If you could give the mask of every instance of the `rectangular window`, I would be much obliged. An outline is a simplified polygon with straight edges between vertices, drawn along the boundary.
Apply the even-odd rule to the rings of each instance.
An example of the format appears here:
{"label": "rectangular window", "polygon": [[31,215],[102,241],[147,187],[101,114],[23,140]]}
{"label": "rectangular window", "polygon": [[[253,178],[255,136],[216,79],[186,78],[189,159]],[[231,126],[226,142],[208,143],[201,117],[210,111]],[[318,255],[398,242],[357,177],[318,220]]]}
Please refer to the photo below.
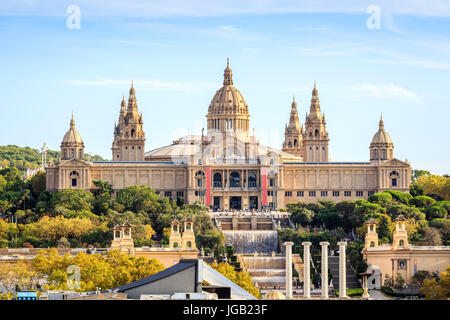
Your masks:
{"label": "rectangular window", "polygon": [[166,191],[165,193],[165,197],[171,197],[172,196],[172,192],[170,191]]}
{"label": "rectangular window", "polygon": [[339,191],[333,191],[333,197],[339,197],[340,193]]}
{"label": "rectangular window", "polygon": [[398,179],[394,178],[392,180],[392,186],[397,186],[397,180]]}
{"label": "rectangular window", "polygon": [[363,191],[356,191],[356,196],[361,197],[363,196]]}
{"label": "rectangular window", "polygon": [[179,198],[183,198],[184,196],[184,192],[182,191],[178,191],[177,194],[178,199]]}
{"label": "rectangular window", "polygon": [[285,194],[286,197],[291,197],[292,196],[292,192],[290,191],[286,191]]}
{"label": "rectangular window", "polygon": [[274,180],[272,177],[269,181],[269,186],[272,187],[274,186]]}
{"label": "rectangular window", "polygon": [[368,196],[372,196],[375,192],[373,191],[368,191]]}
{"label": "rectangular window", "polygon": [[155,193],[159,195],[160,193],[160,191],[156,191]]}
{"label": "rectangular window", "polygon": [[351,191],[344,191],[344,196],[349,197],[351,196]]}
{"label": "rectangular window", "polygon": [[72,179],[72,186],[75,187],[77,186],[77,179]]}
{"label": "rectangular window", "polygon": [[322,197],[326,197],[328,193],[326,192],[328,191],[321,191],[321,195]]}
{"label": "rectangular window", "polygon": [[302,191],[297,191],[297,197],[303,197],[304,196],[304,192]]}
{"label": "rectangular window", "polygon": [[316,192],[314,191],[309,191],[309,196],[311,197],[315,197],[316,196]]}

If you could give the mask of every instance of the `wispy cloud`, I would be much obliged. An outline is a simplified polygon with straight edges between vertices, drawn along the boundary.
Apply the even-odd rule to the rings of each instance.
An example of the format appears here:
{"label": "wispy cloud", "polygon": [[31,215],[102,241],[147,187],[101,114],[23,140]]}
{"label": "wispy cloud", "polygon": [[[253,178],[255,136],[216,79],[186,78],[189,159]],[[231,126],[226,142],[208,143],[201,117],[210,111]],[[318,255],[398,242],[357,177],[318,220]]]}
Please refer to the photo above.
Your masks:
{"label": "wispy cloud", "polygon": [[[218,87],[218,83],[200,82],[170,82],[158,80],[135,80],[135,87],[139,90],[147,90],[170,91],[193,91],[210,90]],[[100,86],[107,87],[122,87],[131,85],[129,80],[122,80],[103,78],[98,78],[93,80],[72,80],[65,83],[65,84],[77,86],[92,86],[96,87]]]}
{"label": "wispy cloud", "polygon": [[159,42],[139,41],[140,40],[105,40],[106,42],[115,44],[126,45],[143,46],[147,46],[166,47],[174,47],[174,45],[172,44],[163,43]]}
{"label": "wispy cloud", "polygon": [[[330,0],[305,0],[301,1],[295,0],[245,0],[192,0],[188,1],[176,0],[95,0],[80,0],[76,1],[70,0],[1,0],[0,5],[0,14],[23,14],[56,15],[63,16],[68,5],[75,3],[80,6],[85,14],[91,16],[108,16],[153,17],[163,17],[186,16],[192,17],[233,15],[240,14],[257,14],[261,15],[291,13],[336,13],[365,14],[367,6],[375,4],[373,0],[361,0],[357,1],[345,0],[340,1]],[[375,3],[390,14],[398,14],[422,16],[450,16],[450,2],[442,0],[430,0],[426,1],[414,0],[379,0]]]}
{"label": "wispy cloud", "polygon": [[344,93],[340,94],[339,97],[352,98],[367,98],[390,99],[395,98],[413,101],[421,101],[421,98],[415,93],[392,83],[383,85],[379,85],[369,84],[365,83],[360,85],[355,86],[351,86],[345,89]]}
{"label": "wispy cloud", "polygon": [[218,26],[219,29],[227,31],[237,31],[239,30],[235,27],[230,25],[221,25],[223,26]]}

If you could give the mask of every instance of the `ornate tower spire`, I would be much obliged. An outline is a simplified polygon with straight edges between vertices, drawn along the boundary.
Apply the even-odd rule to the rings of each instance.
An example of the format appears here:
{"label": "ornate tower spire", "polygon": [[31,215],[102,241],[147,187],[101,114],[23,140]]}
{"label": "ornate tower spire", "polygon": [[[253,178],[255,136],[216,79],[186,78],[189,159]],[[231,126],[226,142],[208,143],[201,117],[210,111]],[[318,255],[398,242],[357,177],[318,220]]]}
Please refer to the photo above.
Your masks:
{"label": "ornate tower spire", "polygon": [[314,80],[314,87],[312,91],[312,96],[311,100],[310,111],[305,120],[305,130],[303,135],[304,153],[304,162],[328,162],[328,144],[329,140],[328,133],[326,130],[326,124],[325,119],[321,112],[318,90]]}
{"label": "ornate tower spire", "polygon": [[125,113],[127,105],[126,103],[125,96],[123,93],[123,98],[121,103],[121,107],[120,111],[121,115]]}
{"label": "ornate tower spire", "polygon": [[232,71],[229,65],[229,58],[227,58],[227,66],[224,71],[224,78],[223,85],[233,85],[232,75]]}
{"label": "ornate tower spire", "polygon": [[297,106],[297,104],[295,100],[295,96],[293,96],[293,100],[291,105],[291,109],[289,123],[285,129],[285,139],[282,148],[282,150],[293,155],[301,157],[303,154],[302,135],[303,133],[299,121]]}
{"label": "ornate tower spire", "polygon": [[379,124],[379,130],[384,130],[384,122],[382,116],[382,112],[381,114]]}
{"label": "ornate tower spire", "polygon": [[128,106],[127,106],[124,95],[121,104],[118,124],[114,130],[114,138],[112,146],[112,151],[113,161],[144,161],[144,147],[146,138],[143,129],[143,121],[142,114],[139,114],[136,98],[136,94],[134,86],[134,81],[132,81],[129,93]]}
{"label": "ornate tower spire", "polygon": [[74,113],[72,111],[72,115],[70,123],[70,128],[71,130],[76,128],[75,127]]}

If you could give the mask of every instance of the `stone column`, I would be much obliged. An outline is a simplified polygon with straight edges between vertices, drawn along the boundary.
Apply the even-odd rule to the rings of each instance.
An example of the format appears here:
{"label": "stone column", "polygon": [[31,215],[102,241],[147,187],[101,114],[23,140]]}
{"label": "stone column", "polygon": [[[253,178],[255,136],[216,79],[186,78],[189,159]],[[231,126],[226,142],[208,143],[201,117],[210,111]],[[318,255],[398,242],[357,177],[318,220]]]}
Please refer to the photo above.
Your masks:
{"label": "stone column", "polygon": [[322,277],[321,281],[322,285],[322,298],[324,299],[328,299],[328,250],[329,242],[320,242],[321,248],[322,248],[321,265],[321,269]]}
{"label": "stone column", "polygon": [[345,242],[338,242],[339,250],[339,298],[345,298],[347,297],[346,292],[346,254],[345,252],[347,243]]}
{"label": "stone column", "polygon": [[292,242],[283,242],[286,247],[286,257],[285,261],[286,261],[285,267],[286,271],[286,298],[288,299],[292,299],[292,247],[294,243]]}
{"label": "stone column", "polygon": [[303,280],[304,286],[304,298],[306,299],[310,299],[310,287],[311,289],[310,282],[310,250],[311,242],[303,242],[302,244],[304,247],[304,253],[303,257],[304,267],[304,282]]}

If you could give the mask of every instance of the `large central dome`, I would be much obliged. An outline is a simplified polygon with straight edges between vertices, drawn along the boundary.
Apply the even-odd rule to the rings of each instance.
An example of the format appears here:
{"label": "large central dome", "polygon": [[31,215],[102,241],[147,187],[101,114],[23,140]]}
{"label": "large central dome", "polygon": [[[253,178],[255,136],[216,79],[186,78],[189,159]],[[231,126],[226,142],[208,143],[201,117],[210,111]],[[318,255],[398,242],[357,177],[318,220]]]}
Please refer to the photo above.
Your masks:
{"label": "large central dome", "polygon": [[250,115],[248,110],[248,106],[244,98],[238,89],[233,86],[232,71],[229,65],[229,61],[227,59],[227,66],[224,71],[224,78],[223,85],[216,93],[209,106],[207,115],[208,123],[208,131],[249,131],[249,121]]}

